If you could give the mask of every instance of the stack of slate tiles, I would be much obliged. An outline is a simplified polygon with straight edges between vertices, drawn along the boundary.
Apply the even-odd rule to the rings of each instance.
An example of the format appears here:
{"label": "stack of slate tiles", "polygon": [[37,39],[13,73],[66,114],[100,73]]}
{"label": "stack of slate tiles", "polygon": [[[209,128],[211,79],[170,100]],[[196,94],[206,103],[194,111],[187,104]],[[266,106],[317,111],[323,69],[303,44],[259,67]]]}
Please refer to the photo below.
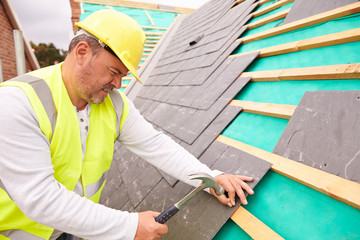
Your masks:
{"label": "stack of slate tiles", "polygon": [[[201,161],[211,168],[235,174],[253,176],[255,180],[250,184],[253,188],[270,168],[270,164],[253,156],[214,140],[222,131],[241,111],[240,107],[230,106],[229,103],[251,78],[238,78],[242,71],[258,56],[258,52],[239,57],[229,57],[230,53],[241,43],[235,41],[245,29],[243,26],[250,17],[249,15],[256,6],[253,0],[249,0],[234,8],[234,0],[212,0],[185,18],[183,20],[152,71],[134,100],[135,105],[143,116],[157,129],[168,135]],[[179,200],[193,188],[159,170],[130,152],[124,146],[117,146],[109,179],[100,202],[116,209],[131,211],[144,211],[149,210],[162,211]],[[236,209],[227,207],[221,204],[213,197],[207,193],[202,192],[186,204],[177,215],[168,221],[169,233],[163,239],[211,239],[229,218]]]}

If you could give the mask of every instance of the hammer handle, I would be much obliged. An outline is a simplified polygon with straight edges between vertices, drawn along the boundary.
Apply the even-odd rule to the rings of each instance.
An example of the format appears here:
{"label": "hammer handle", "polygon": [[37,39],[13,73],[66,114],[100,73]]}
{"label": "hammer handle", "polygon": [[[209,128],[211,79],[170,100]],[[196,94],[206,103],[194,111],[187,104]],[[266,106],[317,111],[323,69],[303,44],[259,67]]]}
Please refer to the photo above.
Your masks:
{"label": "hammer handle", "polygon": [[158,216],[155,219],[156,222],[163,224],[167,221],[179,211],[179,208],[175,207],[177,206],[172,205]]}

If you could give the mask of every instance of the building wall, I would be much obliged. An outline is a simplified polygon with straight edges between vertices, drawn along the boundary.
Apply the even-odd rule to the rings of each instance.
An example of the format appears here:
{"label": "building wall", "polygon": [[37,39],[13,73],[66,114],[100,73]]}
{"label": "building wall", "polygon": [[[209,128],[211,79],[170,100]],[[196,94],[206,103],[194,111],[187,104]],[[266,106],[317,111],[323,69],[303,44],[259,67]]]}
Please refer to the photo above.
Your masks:
{"label": "building wall", "polygon": [[81,10],[79,2],[75,2],[74,0],[70,0],[71,9],[72,13],[72,18],[71,16],[72,22],[73,30],[75,33],[76,28],[74,24],[76,23],[74,22],[79,22],[80,14],[81,14]]}
{"label": "building wall", "polygon": [[[7,80],[17,76],[15,49],[13,34],[14,27],[12,25],[8,15],[6,11],[2,1],[1,0],[0,9],[0,43],[1,41],[0,48],[0,58],[2,62],[3,80]],[[26,72],[34,70],[30,64],[28,57],[26,55]]]}

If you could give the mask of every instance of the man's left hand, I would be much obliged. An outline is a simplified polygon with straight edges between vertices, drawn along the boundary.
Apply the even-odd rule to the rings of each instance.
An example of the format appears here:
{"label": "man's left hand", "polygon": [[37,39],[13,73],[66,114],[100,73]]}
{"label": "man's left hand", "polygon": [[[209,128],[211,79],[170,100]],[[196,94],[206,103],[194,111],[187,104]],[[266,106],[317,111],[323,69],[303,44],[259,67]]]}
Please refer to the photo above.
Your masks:
{"label": "man's left hand", "polygon": [[220,202],[231,207],[235,205],[235,196],[238,195],[242,204],[247,205],[247,202],[244,190],[250,195],[254,194],[254,192],[248,185],[245,181],[253,181],[253,179],[254,178],[240,175],[225,174],[221,174],[217,176],[216,175],[215,179],[219,185],[221,185],[228,194],[227,198],[225,194],[223,194],[219,196],[215,194],[214,190],[211,187],[210,191]]}

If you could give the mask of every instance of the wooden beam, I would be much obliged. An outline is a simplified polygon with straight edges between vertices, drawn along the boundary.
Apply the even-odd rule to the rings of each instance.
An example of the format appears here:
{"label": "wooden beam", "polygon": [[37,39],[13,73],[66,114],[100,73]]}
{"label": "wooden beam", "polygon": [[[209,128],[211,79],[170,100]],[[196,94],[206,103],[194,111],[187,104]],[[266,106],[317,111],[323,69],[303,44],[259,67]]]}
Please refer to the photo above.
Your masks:
{"label": "wooden beam", "polygon": [[265,103],[248,101],[236,100],[232,100],[229,105],[235,106],[239,106],[243,108],[243,112],[253,113],[255,114],[268,116],[273,117],[286,119],[290,119],[294,112],[297,106],[293,105],[277,104],[269,103]]}
{"label": "wooden beam", "polygon": [[166,31],[168,29],[163,27],[158,27],[144,26],[140,26],[144,29],[151,29],[158,30],[162,30]]}
{"label": "wooden beam", "polygon": [[153,48],[157,45],[151,45],[145,44],[144,47],[151,48]]}
{"label": "wooden beam", "polygon": [[260,6],[273,0],[261,0],[259,1],[258,2],[259,7]]}
{"label": "wooden beam", "polygon": [[280,1],[279,1],[268,6],[264,8],[259,10],[252,13],[254,18],[262,15],[271,11],[280,7],[289,3],[293,2],[295,0],[282,0]]}
{"label": "wooden beam", "polygon": [[[146,43],[156,44],[160,41],[154,41],[146,40],[145,44]],[[147,37],[147,39],[148,39],[148,38]]]}
{"label": "wooden beam", "polygon": [[155,24],[153,20],[147,10],[144,10],[145,13],[148,19],[153,26],[155,26]]}
{"label": "wooden beam", "polygon": [[145,35],[150,36],[161,36],[165,33],[155,32],[145,32]]}
{"label": "wooden beam", "polygon": [[273,164],[271,169],[278,173],[325,194],[335,199],[343,202],[360,210],[360,184],[337,176],[312,167],[303,164],[266,151],[252,146],[227,137],[220,135],[216,139],[221,142],[269,162]]}
{"label": "wooden beam", "polygon": [[130,81],[134,78],[133,77],[127,76],[125,77],[124,78],[123,76],[122,81]]}
{"label": "wooden beam", "polygon": [[248,27],[246,28],[249,29],[253,29],[271,22],[281,19],[286,17],[290,10],[291,9],[287,9],[285,10],[280,12],[254,22],[244,26]]}
{"label": "wooden beam", "polygon": [[343,79],[360,79],[360,63],[356,63],[352,64],[332,65],[314,67],[298,68],[263,71],[249,72],[244,72],[238,77],[252,77],[252,81],[277,81],[300,80],[320,80]]}
{"label": "wooden beam", "polygon": [[294,52],[311,49],[316,48],[329,46],[348,43],[351,42],[360,41],[360,28],[355,28],[357,29],[353,29],[345,31],[321,36],[289,43],[279,45],[261,49],[256,50],[242,53],[229,56],[231,57],[235,57],[247,54],[251,52],[256,52],[260,51],[258,57],[265,57],[283,54]]}
{"label": "wooden beam", "polygon": [[145,2],[129,1],[125,0],[75,0],[75,2],[86,3],[102,5],[120,6],[123,7],[131,8],[144,9],[160,11],[167,12],[171,12],[187,14],[191,13],[196,9],[190,8],[178,7],[174,7],[174,10],[160,9],[159,8],[159,4],[157,4]]}
{"label": "wooden beam", "polygon": [[357,13],[360,11],[360,2],[355,2],[357,3],[350,4],[343,7],[337,8],[333,10],[322,13],[309,17],[293,22],[271,29],[255,34],[245,37],[240,39],[244,45],[246,43],[266,38],[284,33],[297,29],[303,28],[309,26],[328,21],[334,19]]}
{"label": "wooden beam", "polygon": [[234,5],[239,4],[245,1],[246,0],[236,0],[235,3],[236,4]]}
{"label": "wooden beam", "polygon": [[[162,38],[160,37],[146,36],[146,39],[159,40]],[[157,41],[156,40],[156,42],[157,42]]]}
{"label": "wooden beam", "polygon": [[231,219],[249,235],[252,239],[257,240],[269,239],[273,240],[277,240],[284,239],[261,221],[254,216],[244,208],[241,205],[234,213],[231,217]]}

